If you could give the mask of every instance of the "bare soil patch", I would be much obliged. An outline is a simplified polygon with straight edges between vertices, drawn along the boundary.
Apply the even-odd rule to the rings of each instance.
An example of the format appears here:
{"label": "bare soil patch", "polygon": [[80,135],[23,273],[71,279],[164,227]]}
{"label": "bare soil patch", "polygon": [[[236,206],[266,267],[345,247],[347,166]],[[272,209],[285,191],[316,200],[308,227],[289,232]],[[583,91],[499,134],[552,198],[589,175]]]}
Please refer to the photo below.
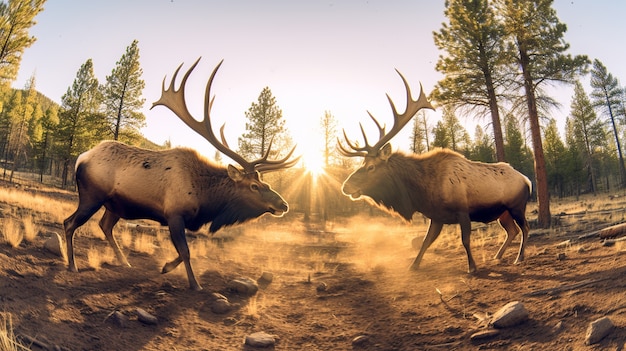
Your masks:
{"label": "bare soil patch", "polygon": [[[29,346],[34,350],[57,347],[72,350],[252,350],[243,344],[245,336],[260,330],[277,336],[275,350],[623,350],[626,339],[626,245],[618,243],[607,248],[597,236],[576,241],[580,235],[624,220],[624,199],[601,197],[552,202],[556,225],[550,230],[531,230],[525,263],[512,265],[517,253],[518,240],[509,249],[500,263],[492,260],[505,234],[497,225],[481,226],[473,231],[472,246],[479,272],[473,275],[466,274],[467,263],[456,226],[448,228],[426,254],[418,273],[407,269],[417,253],[410,241],[425,232],[425,222],[418,218],[413,224],[404,224],[399,218],[362,216],[316,226],[304,224],[296,213],[280,219],[264,217],[252,223],[226,229],[212,237],[199,232],[189,236],[195,271],[204,291],[189,291],[183,266],[168,274],[159,274],[163,263],[175,257],[170,244],[155,248],[152,255],[125,248],[131,268],[107,264],[91,269],[86,262],[89,249],[104,250],[108,245],[104,239],[78,232],[75,239],[79,273],[68,272],[64,261],[43,249],[44,234],[15,248],[0,244],[0,298],[3,312],[11,314],[16,335],[40,342]],[[469,336],[486,327],[483,319],[511,301],[523,301],[531,318],[517,327],[501,330],[499,335],[475,342]],[[229,281],[242,276],[257,279],[264,272],[273,272],[274,280],[252,297],[239,296],[226,288]],[[592,320],[609,315],[617,328],[597,345],[584,345],[585,331]],[[236,307],[227,314],[214,314],[210,308],[214,291],[225,295]],[[134,312],[139,307],[159,318],[156,326],[139,323]],[[14,204],[2,203],[4,219],[34,210],[14,208]],[[51,223],[34,208],[35,217],[49,231],[61,232],[61,223]],[[71,195],[46,189],[39,193],[55,200],[71,200]],[[109,316],[117,310],[130,318],[124,327],[113,322]],[[567,239],[575,241],[558,246]]]}

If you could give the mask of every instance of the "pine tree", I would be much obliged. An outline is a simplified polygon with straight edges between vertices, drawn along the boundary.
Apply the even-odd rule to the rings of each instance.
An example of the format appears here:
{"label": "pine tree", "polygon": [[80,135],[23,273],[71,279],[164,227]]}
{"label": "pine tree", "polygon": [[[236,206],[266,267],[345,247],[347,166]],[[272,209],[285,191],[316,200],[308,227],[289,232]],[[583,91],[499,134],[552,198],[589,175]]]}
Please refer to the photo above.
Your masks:
{"label": "pine tree", "polygon": [[560,198],[564,196],[564,188],[567,175],[566,170],[567,155],[565,145],[561,139],[558,130],[555,119],[550,119],[550,120],[545,129],[544,133],[546,165],[548,180],[548,184],[558,193]]}
{"label": "pine tree", "polygon": [[590,84],[593,89],[591,95],[593,102],[593,106],[599,110],[602,115],[607,116],[613,131],[619,159],[619,167],[621,187],[626,186],[626,172],[622,150],[619,136],[618,125],[616,119],[620,114],[624,115],[624,103],[622,99],[624,95],[624,89],[620,88],[618,80],[608,73],[607,69],[600,61],[595,59],[591,71],[591,77]]}
{"label": "pine tree", "polygon": [[563,37],[567,29],[566,24],[560,23],[552,6],[552,0],[499,0],[499,13],[504,19],[505,29],[512,39],[511,44],[507,50],[514,59],[515,63],[520,69],[520,85],[523,89],[527,109],[533,148],[538,206],[538,223],[540,227],[549,227],[551,220],[547,176],[538,109],[538,94],[541,90],[541,86],[553,82],[572,83],[578,74],[584,70],[588,63],[587,57],[582,55],[573,57],[564,53],[570,46],[564,42]]}
{"label": "pine tree", "polygon": [[106,82],[103,88],[103,92],[105,108],[105,113],[109,116],[113,139],[119,141],[123,132],[125,141],[132,143],[139,133],[139,129],[145,125],[145,116],[139,111],[143,106],[145,99],[141,96],[146,83],[141,78],[143,72],[140,66],[138,41],[134,40],[116,64],[110,75],[106,77]]}
{"label": "pine tree", "polygon": [[100,106],[102,102],[98,81],[94,74],[92,60],[88,59],[80,68],[72,85],[62,97],[62,110],[59,115],[60,120],[55,139],[59,148],[58,152],[63,162],[63,171],[62,175],[63,187],[67,185],[70,165],[70,161],[80,153],[92,147],[101,137],[105,124],[104,116],[100,112]]}
{"label": "pine tree", "polygon": [[262,157],[266,152],[271,141],[274,142],[269,159],[277,157],[281,148],[287,148],[290,142],[287,136],[283,135],[285,131],[285,122],[282,115],[282,111],[277,105],[276,100],[269,87],[265,87],[260,94],[256,103],[253,102],[249,109],[245,114],[248,120],[246,123],[246,133],[238,138],[239,152],[245,159],[254,159]]}
{"label": "pine tree", "polygon": [[0,2],[0,84],[10,84],[17,76],[23,53],[25,49],[29,47],[36,41],[35,37],[29,36],[28,30],[36,24],[35,16],[42,11],[45,0],[9,0]]}
{"label": "pine tree", "polygon": [[530,178],[534,175],[533,170],[533,158],[532,153],[528,148],[526,144],[517,120],[513,115],[510,114],[505,117],[505,152],[507,156],[508,163],[517,170]]}
{"label": "pine tree", "polygon": [[411,150],[413,153],[420,154],[425,152],[429,150],[430,143],[429,136],[429,130],[427,120],[426,112],[422,110],[417,113],[415,117],[413,125],[412,132],[410,136]]}
{"label": "pine tree", "polygon": [[323,150],[324,165],[327,169],[331,164],[331,159],[335,154],[335,142],[337,135],[337,128],[338,124],[337,120],[333,114],[329,111],[325,111],[323,115],[320,120],[320,125],[322,133],[324,139]]}
{"label": "pine tree", "polygon": [[497,158],[500,162],[505,160],[503,136],[497,99],[504,82],[502,72],[506,71],[501,67],[507,63],[504,49],[505,37],[504,26],[499,22],[488,0],[448,0],[446,4],[445,14],[448,19],[449,23],[443,23],[440,31],[434,33],[435,43],[439,49],[448,54],[441,55],[436,65],[436,70],[446,75],[437,85],[432,94],[433,98],[441,104],[459,108],[466,113],[490,114],[496,149]]}
{"label": "pine tree", "polygon": [[14,173],[19,165],[22,158],[22,152],[30,142],[28,137],[29,131],[29,126],[31,121],[34,117],[36,97],[35,77],[31,76],[25,87],[19,107],[14,109],[12,113],[14,117],[13,120],[13,151],[14,155],[12,168],[10,173],[9,182],[13,181]]}
{"label": "pine tree", "polygon": [[491,163],[496,161],[495,157],[495,151],[493,145],[494,143],[491,137],[486,133],[483,130],[478,124],[475,129],[474,143],[472,151],[470,155],[470,159],[478,161],[483,162]]}
{"label": "pine tree", "polygon": [[591,102],[585,92],[582,85],[578,81],[575,85],[574,94],[571,105],[571,125],[573,130],[574,141],[578,144],[584,159],[584,166],[586,170],[588,178],[586,190],[595,193],[597,184],[596,173],[594,169],[595,157],[595,150],[604,147],[606,143],[606,131],[603,122],[597,116],[593,109]]}

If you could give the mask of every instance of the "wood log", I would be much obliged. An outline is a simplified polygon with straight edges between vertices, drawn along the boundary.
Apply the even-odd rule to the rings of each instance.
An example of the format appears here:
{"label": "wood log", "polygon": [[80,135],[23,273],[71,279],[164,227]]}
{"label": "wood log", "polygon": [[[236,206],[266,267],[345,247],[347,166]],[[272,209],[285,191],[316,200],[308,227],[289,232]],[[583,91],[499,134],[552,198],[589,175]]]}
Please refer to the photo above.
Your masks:
{"label": "wood log", "polygon": [[626,223],[622,223],[620,224],[614,225],[603,229],[598,231],[598,236],[603,239],[605,238],[609,238],[618,237],[626,234]]}

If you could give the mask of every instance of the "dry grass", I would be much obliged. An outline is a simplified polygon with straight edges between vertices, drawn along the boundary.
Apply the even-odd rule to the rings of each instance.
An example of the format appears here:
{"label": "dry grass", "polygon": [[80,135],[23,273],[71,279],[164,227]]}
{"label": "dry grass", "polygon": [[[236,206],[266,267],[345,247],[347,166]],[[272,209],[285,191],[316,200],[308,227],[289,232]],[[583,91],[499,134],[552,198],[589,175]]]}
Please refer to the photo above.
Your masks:
{"label": "dry grass", "polygon": [[90,247],[87,252],[87,256],[88,266],[92,268],[97,271],[99,270],[104,263],[112,265],[116,262],[116,258],[112,248],[108,245],[103,248]]}
{"label": "dry grass", "polygon": [[28,242],[33,242],[37,236],[41,229],[41,226],[35,223],[35,219],[33,215],[29,215],[26,219],[22,221],[23,233],[24,240]]}
{"label": "dry grass", "polygon": [[1,229],[2,235],[4,242],[15,248],[19,246],[24,238],[20,222],[13,218],[9,217],[4,219],[1,225]]}
{"label": "dry grass", "polygon": [[5,351],[21,351],[30,350],[29,348],[21,344],[17,339],[14,333],[13,328],[12,315],[5,312],[1,313],[0,320],[0,350]]}
{"label": "dry grass", "polygon": [[0,203],[9,203],[15,208],[25,208],[37,211],[40,215],[44,216],[47,221],[60,223],[76,209],[76,204],[73,202],[63,200],[53,199],[49,197],[28,192],[18,188],[0,188]]}
{"label": "dry grass", "polygon": [[133,247],[136,252],[144,253],[148,255],[153,255],[157,248],[157,246],[155,243],[155,237],[152,235],[143,233],[135,234]]}

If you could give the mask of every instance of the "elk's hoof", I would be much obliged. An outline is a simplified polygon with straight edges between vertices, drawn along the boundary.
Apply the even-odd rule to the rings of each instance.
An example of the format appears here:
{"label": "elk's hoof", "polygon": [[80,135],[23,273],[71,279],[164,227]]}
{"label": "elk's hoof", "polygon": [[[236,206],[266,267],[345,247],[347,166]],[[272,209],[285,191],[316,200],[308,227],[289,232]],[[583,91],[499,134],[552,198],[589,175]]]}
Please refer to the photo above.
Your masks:
{"label": "elk's hoof", "polygon": [[193,283],[191,286],[190,284],[190,289],[196,291],[201,291],[204,289],[198,284],[197,283],[194,287]]}

